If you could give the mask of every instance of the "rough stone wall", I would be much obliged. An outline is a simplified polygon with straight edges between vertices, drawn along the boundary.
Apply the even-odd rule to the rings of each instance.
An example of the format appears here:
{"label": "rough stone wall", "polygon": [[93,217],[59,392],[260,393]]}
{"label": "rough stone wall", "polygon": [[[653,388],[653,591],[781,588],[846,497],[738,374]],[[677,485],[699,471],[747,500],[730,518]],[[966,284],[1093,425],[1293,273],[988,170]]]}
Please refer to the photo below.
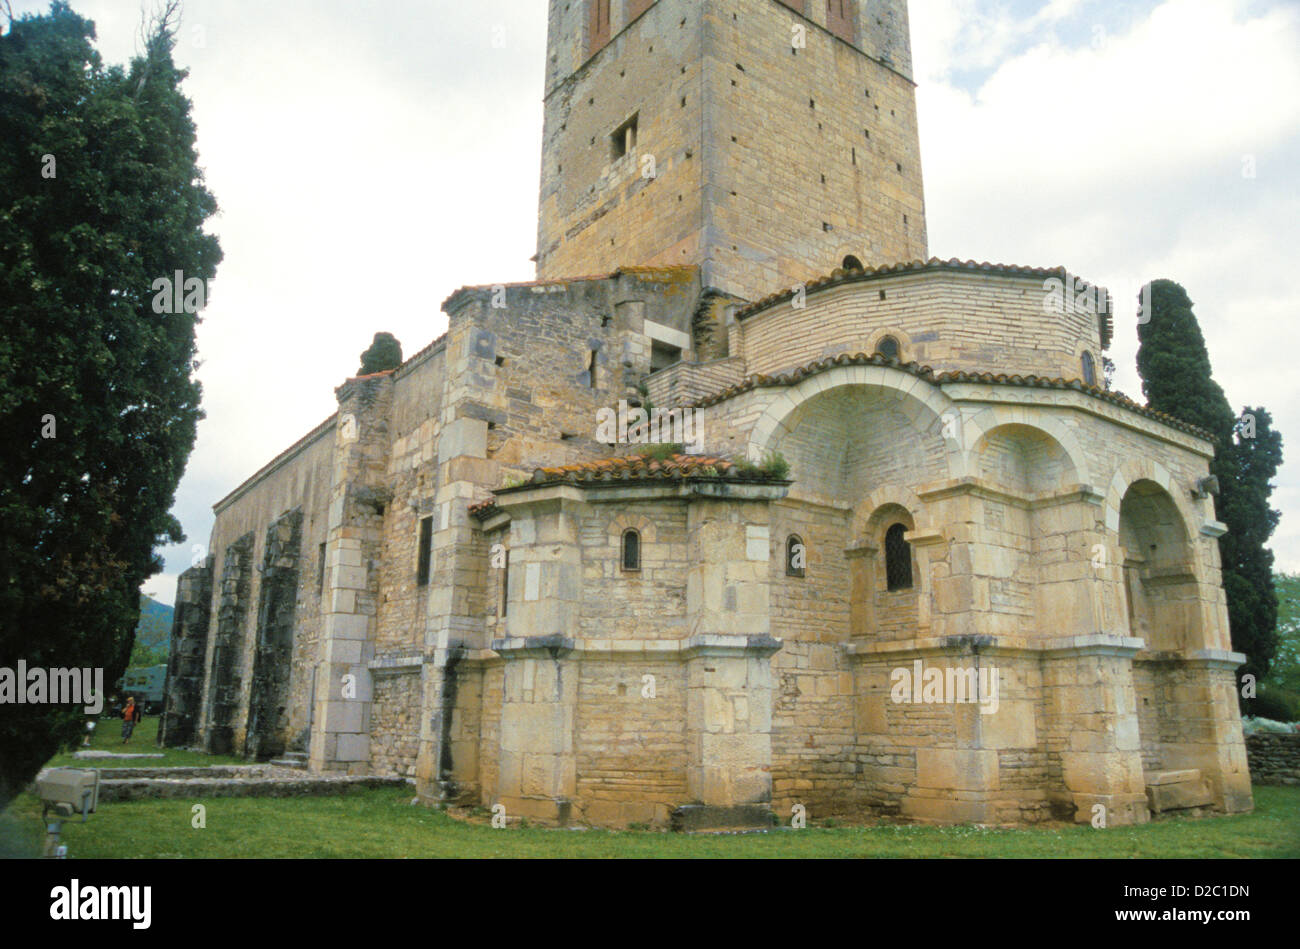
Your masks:
{"label": "rough stone wall", "polygon": [[302,510],[296,509],[279,518],[267,529],[262,562],[256,630],[256,648],[252,676],[248,728],[244,748],[245,757],[262,760],[281,755],[295,738],[288,731],[288,707],[301,553]]}
{"label": "rough stone wall", "polygon": [[[320,544],[326,540],[326,510],[332,474],[331,465],[335,419],[330,419],[281,454],[214,507],[217,514],[208,548],[219,560],[227,546],[251,531],[255,539],[253,563],[260,563],[265,556],[266,529],[286,510],[302,510],[301,551],[293,600],[295,613],[286,713],[286,740],[290,749],[305,750],[312,717],[315,667],[319,660],[322,589]],[[239,662],[243,682],[251,687],[257,640],[249,635]],[[244,689],[235,715],[242,723],[248,720],[251,689]],[[250,596],[261,602],[261,574],[253,575]],[[212,625],[216,623],[217,605],[214,601]]]}
{"label": "rough stone wall", "polygon": [[420,667],[408,667],[397,674],[383,674],[374,676],[374,696],[371,714],[371,770],[376,774],[385,775],[414,776],[419,737],[420,689]]}
{"label": "rough stone wall", "polygon": [[160,727],[160,744],[169,747],[186,747],[195,741],[200,717],[211,610],[214,565],[212,557],[207,557],[203,563],[182,573],[179,579],[171,635],[165,714]]}
{"label": "rough stone wall", "polygon": [[1300,733],[1289,734],[1259,733],[1246,737],[1245,742],[1253,783],[1264,785],[1300,785]]}
{"label": "rough stone wall", "polygon": [[434,500],[439,486],[436,458],[445,376],[445,352],[435,345],[428,356],[412,361],[395,374],[390,426],[392,446],[388,456],[387,482],[393,492],[383,520],[383,538],[379,562],[376,646],[377,656],[416,655],[422,653],[429,600],[442,584],[441,565],[436,559],[431,565],[429,582],[421,586],[417,581],[420,522],[424,517],[438,518],[439,512]]}
{"label": "rough stone wall", "polygon": [[204,724],[207,751],[216,754],[230,754],[242,739],[242,724],[237,717],[241,694],[241,661],[247,635],[247,622],[250,611],[251,576],[254,537],[250,532],[230,545],[224,552],[219,594],[216,605],[217,613],[216,631],[212,642],[206,698],[207,708]]}

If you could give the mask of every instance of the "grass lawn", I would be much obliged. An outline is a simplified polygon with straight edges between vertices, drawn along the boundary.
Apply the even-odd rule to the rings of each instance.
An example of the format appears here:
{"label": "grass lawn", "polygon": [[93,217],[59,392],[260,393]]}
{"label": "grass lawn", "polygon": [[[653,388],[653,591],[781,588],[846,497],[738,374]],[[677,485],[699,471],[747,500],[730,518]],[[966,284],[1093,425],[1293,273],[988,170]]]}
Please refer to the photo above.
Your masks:
{"label": "grass lawn", "polygon": [[99,719],[89,748],[77,747],[74,751],[93,750],[135,754],[162,754],[159,758],[82,760],[74,758],[72,751],[57,754],[47,763],[47,767],[76,767],[89,768],[204,766],[249,764],[244,759],[231,756],[212,755],[173,748],[160,748],[156,745],[159,716],[146,716],[136,727],[130,741],[123,745],[121,734],[121,719],[103,717]]}
{"label": "grass lawn", "polygon": [[[85,824],[65,824],[64,839],[73,858],[212,858],[641,857],[724,857],[769,858],[804,857],[1201,858],[1300,857],[1300,788],[1255,787],[1256,812],[1227,818],[1164,821],[1137,827],[1099,830],[1086,826],[1007,830],[921,826],[815,827],[750,835],[694,836],[647,831],[578,831],[512,827],[497,830],[484,823],[462,823],[439,811],[411,805],[411,789],[358,790],[339,797],[288,799],[213,799],[140,801],[106,804]],[[16,856],[37,852],[43,832],[36,797],[25,793],[0,818],[0,850]],[[206,807],[206,828],[191,828],[191,807],[198,802]]]}

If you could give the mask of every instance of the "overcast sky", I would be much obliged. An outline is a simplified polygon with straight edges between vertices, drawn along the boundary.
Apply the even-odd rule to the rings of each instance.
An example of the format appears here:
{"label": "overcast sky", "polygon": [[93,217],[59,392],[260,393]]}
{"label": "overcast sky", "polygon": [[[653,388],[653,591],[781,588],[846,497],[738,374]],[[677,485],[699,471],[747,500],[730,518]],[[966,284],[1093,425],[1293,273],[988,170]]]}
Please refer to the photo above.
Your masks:
{"label": "overcast sky", "polygon": [[[177,577],[211,533],[211,505],[335,409],[333,390],[353,371],[376,330],[393,331],[410,356],[446,329],[441,302],[458,286],[532,279],[535,248],[546,21],[546,0],[187,0],[176,58],[186,68],[207,182],[223,210],[210,224],[225,252],[198,335],[206,414],[174,509],[190,540],[166,551],[167,572],[145,584],[145,593],[171,604]],[[1146,280],[1168,276],[1187,287],[1206,337],[1216,377],[1235,407],[1264,405],[1284,433],[1288,458],[1272,502],[1284,515],[1273,543],[1280,569],[1300,571],[1300,266],[1300,3],[1290,0],[911,0],[911,14],[931,255],[1037,266],[1060,266],[1111,289],[1127,315]],[[72,0],[73,8],[97,23],[99,48],[108,62],[124,62],[137,50],[138,0]],[[1114,348],[1118,388],[1140,400],[1134,319],[1119,319]],[[15,13],[47,9],[46,2],[14,0]]]}

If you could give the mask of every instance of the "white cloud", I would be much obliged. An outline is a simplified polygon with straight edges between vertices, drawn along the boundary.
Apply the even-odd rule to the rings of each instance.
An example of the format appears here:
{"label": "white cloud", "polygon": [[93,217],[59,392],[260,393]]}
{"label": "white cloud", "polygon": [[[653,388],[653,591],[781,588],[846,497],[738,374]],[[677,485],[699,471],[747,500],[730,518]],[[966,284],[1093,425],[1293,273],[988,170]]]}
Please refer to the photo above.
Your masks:
{"label": "white cloud", "polygon": [[[1036,41],[1007,10],[969,0],[937,0],[913,5],[931,253],[1044,266],[1061,264],[1112,289],[1123,307],[1134,312],[1137,289],[1148,280],[1165,276],[1183,283],[1195,303],[1217,378],[1235,406],[1265,404],[1284,434],[1300,432],[1300,383],[1290,364],[1300,345],[1294,254],[1300,243],[1300,56],[1300,9],[1284,2],[1246,4],[1232,0],[1168,0],[1126,28],[1109,23],[1108,11],[1089,9],[1106,40],[1095,47],[1091,28],[1064,44],[1048,34]],[[1300,571],[1300,439],[1291,439],[1292,462],[1281,471],[1273,502],[1285,515],[1272,544],[1281,568]],[[1113,351],[1119,388],[1140,399],[1135,321],[1120,319]],[[997,52],[997,66],[974,89],[955,85],[952,64],[967,69],[985,62],[981,42]],[[1052,20],[1079,13],[1080,4],[1052,4]],[[1244,177],[1246,155],[1254,159],[1257,177]]]}

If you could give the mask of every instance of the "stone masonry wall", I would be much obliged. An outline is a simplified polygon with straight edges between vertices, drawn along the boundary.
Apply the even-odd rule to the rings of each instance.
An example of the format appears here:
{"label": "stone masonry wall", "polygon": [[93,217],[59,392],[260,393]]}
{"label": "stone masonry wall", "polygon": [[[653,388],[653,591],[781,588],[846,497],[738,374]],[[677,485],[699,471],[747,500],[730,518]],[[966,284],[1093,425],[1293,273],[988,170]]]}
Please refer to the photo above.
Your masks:
{"label": "stone masonry wall", "polygon": [[901,345],[900,360],[933,367],[937,371],[963,370],[1081,379],[1080,351],[1087,349],[1100,366],[1101,345],[1097,317],[1074,303],[1065,314],[1046,311],[1044,277],[939,271],[873,277],[808,294],[802,310],[785,301],[741,319],[746,373],[774,374],[840,353],[873,353],[880,336],[893,335]]}
{"label": "stone masonry wall", "polygon": [[371,770],[378,775],[414,776],[419,737],[420,689],[419,666],[394,674],[381,674],[374,677],[374,696],[371,714]]}
{"label": "stone masonry wall", "polygon": [[1288,734],[1259,733],[1248,736],[1245,740],[1249,764],[1253,782],[1262,785],[1300,785],[1300,733]]}

